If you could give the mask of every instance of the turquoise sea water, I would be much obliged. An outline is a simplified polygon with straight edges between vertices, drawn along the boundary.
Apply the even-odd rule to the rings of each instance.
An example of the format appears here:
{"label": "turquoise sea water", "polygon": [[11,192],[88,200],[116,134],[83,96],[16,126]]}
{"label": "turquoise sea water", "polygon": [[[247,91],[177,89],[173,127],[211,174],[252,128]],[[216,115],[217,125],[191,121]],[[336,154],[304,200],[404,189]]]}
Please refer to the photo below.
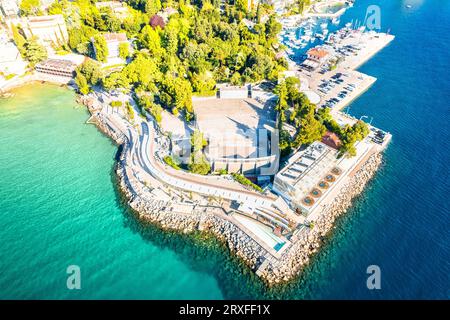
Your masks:
{"label": "turquoise sea water", "polygon": [[[214,241],[200,241],[196,238],[164,233],[150,226],[142,226],[126,211],[114,186],[113,169],[117,148],[93,126],[84,124],[89,114],[74,103],[74,94],[62,88],[37,85],[17,89],[13,98],[0,101],[0,298],[74,299],[157,298],[163,299],[194,298],[359,298],[370,299],[387,298],[450,298],[450,182],[450,134],[448,128],[450,117],[450,60],[448,54],[450,47],[450,3],[436,0],[380,1],[359,0],[341,19],[341,25],[353,19],[363,20],[369,4],[380,4],[382,29],[396,35],[395,41],[362,67],[361,71],[379,78],[374,86],[351,105],[350,112],[356,116],[374,117],[373,123],[395,135],[386,153],[384,165],[366,191],[357,199],[353,208],[341,219],[321,251],[298,279],[288,286],[267,290],[258,279],[235,261]],[[81,291],[71,291],[66,288],[66,267],[73,264],[81,267]],[[382,290],[371,291],[366,288],[366,267],[373,264],[380,266]],[[405,3],[413,4],[413,8],[407,9]]]}

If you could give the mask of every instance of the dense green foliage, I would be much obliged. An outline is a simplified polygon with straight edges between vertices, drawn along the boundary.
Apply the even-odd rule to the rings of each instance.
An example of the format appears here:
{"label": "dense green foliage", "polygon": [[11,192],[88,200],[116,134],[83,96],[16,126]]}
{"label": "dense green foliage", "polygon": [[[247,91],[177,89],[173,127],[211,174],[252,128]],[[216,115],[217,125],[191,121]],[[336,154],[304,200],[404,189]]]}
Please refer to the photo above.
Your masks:
{"label": "dense green foliage", "polygon": [[295,0],[292,4],[292,9],[293,13],[303,13],[306,8],[310,5],[312,1],[310,0]]}
{"label": "dense green foliage", "polygon": [[30,65],[33,66],[38,63],[46,59],[47,59],[47,52],[45,48],[37,42],[37,39],[33,38],[31,38],[31,39],[25,42],[22,50],[24,58],[29,61]]}
{"label": "dense green foliage", "polygon": [[23,57],[23,49],[26,42],[26,41],[24,37],[19,31],[16,25],[12,24],[11,26],[13,39],[21,54]]}
{"label": "dense green foliage", "polygon": [[63,14],[68,7],[69,5],[69,0],[55,0],[48,8],[47,10],[49,15],[59,14]]}
{"label": "dense green foliage", "polygon": [[252,182],[243,175],[241,174],[235,173],[231,173],[232,176],[236,181],[245,186],[248,186],[259,192],[263,192],[262,188]]}
{"label": "dense green foliage", "polygon": [[31,67],[40,62],[47,58],[47,52],[45,48],[37,42],[37,38],[33,38],[26,40],[18,28],[14,25],[12,25],[12,33],[13,39],[20,53],[23,58],[29,61]]}
{"label": "dense green foliage", "polygon": [[106,41],[102,35],[101,34],[97,34],[93,36],[92,40],[95,52],[95,56],[98,61],[102,62],[106,62],[108,55],[108,49]]}
{"label": "dense green foliage", "polygon": [[138,106],[140,107],[141,111],[146,111],[150,113],[156,121],[158,123],[160,123],[162,119],[162,114],[163,108],[158,104],[153,101],[153,97],[149,95],[144,95],[138,98]]}
{"label": "dense green foliage", "polygon": [[[303,144],[308,144],[321,139],[327,130],[337,134],[342,143],[340,150],[340,155],[346,154],[350,156],[356,155],[355,143],[362,140],[368,135],[369,131],[367,124],[362,121],[358,121],[352,126],[347,125],[342,127],[333,119],[328,108],[321,108],[316,113],[316,106],[310,102],[308,98],[298,90],[299,80],[295,78],[286,78],[276,86],[275,91],[278,95],[278,100],[275,109],[279,112],[280,128],[280,135],[279,144],[281,155],[286,155],[290,153],[292,147],[297,147]],[[294,139],[292,139],[287,131],[282,128],[282,123],[287,122],[295,127],[297,131]],[[286,120],[285,113],[289,108],[290,112],[290,117]]]}
{"label": "dense green foliage", "polygon": [[123,106],[123,105],[122,101],[118,100],[113,100],[115,101],[111,101],[110,105],[112,106],[110,107],[119,107]]}
{"label": "dense green foliage", "polygon": [[127,101],[125,104],[127,113],[128,115],[129,120],[134,120],[134,110],[130,103]]}
{"label": "dense green foliage", "polygon": [[333,119],[328,108],[319,109],[318,116],[322,123],[326,126],[329,131],[336,133],[339,137],[342,143],[339,151],[341,156],[345,154],[351,157],[356,155],[355,143],[364,139],[368,135],[370,131],[367,124],[360,120],[356,122],[351,126],[346,124],[343,128]]}
{"label": "dense green foliage", "polygon": [[119,44],[119,57],[125,60],[130,56],[130,53],[129,44],[125,42]]}
{"label": "dense green foliage", "polygon": [[20,14],[24,16],[33,15],[42,15],[42,11],[40,8],[41,4],[40,0],[22,0],[20,4]]}
{"label": "dense green foliage", "polygon": [[209,173],[211,169],[210,165],[205,156],[203,150],[207,145],[207,141],[203,135],[200,131],[196,130],[193,133],[191,137],[191,156],[190,160],[188,164],[188,168],[191,172],[199,174],[205,175]]}
{"label": "dense green foliage", "polygon": [[164,162],[168,165],[177,170],[180,170],[181,168],[179,166],[174,160],[171,156],[165,156],[163,159]]}
{"label": "dense green foliage", "polygon": [[[108,54],[105,46],[101,39],[101,32],[125,32],[129,38],[135,38],[133,57],[124,47],[120,47],[120,57],[130,57],[131,63],[122,70],[109,75],[101,82],[107,90],[118,88],[135,91],[137,93],[147,92],[151,94],[154,103],[177,114],[181,112],[187,120],[194,118],[191,99],[193,94],[211,95],[217,82],[231,82],[235,84],[242,84],[246,82],[258,82],[265,79],[276,80],[279,72],[285,68],[286,63],[284,59],[276,59],[277,33],[281,30],[281,26],[271,14],[263,23],[260,15],[270,13],[268,5],[246,8],[247,1],[225,1],[223,13],[219,11],[220,1],[198,0],[190,3],[186,1],[148,0],[128,0],[129,14],[127,18],[120,20],[109,10],[96,8],[89,0],[75,0],[67,6],[77,9],[70,11],[63,4],[51,6],[57,11],[62,7],[67,11],[76,13],[65,17],[69,27],[69,47],[79,53],[93,57],[103,62]],[[162,9],[169,7],[178,10],[168,20],[163,29],[158,26],[154,28],[150,25],[150,18]],[[256,23],[250,30],[243,21],[244,17]]]}
{"label": "dense green foliage", "polygon": [[355,156],[356,154],[355,143],[362,140],[369,134],[369,130],[367,124],[362,121],[358,121],[351,126],[347,125],[341,129],[341,136],[340,136],[342,143],[340,150],[341,155],[347,154],[349,156]]}
{"label": "dense green foliage", "polygon": [[303,144],[309,144],[315,141],[320,140],[326,131],[326,128],[318,118],[315,111],[316,110],[316,106],[310,102],[306,96],[298,90],[299,80],[295,78],[287,78],[279,83],[275,88],[275,92],[278,96],[278,100],[275,108],[279,113],[280,128],[282,128],[282,123],[286,121],[286,118],[285,114],[288,109],[290,110],[290,116],[287,121],[297,129],[296,135],[294,140],[291,140],[288,132],[284,130],[280,130],[280,150],[283,155],[287,155],[292,147],[297,147]]}
{"label": "dense green foliage", "polygon": [[99,63],[91,59],[87,59],[84,63],[77,67],[76,72],[75,82],[79,89],[79,93],[86,94],[90,92],[92,87],[99,84],[101,80],[102,76],[102,71],[101,71]]}
{"label": "dense green foliage", "polygon": [[77,85],[78,89],[79,92],[84,95],[89,93],[90,92],[90,88],[86,78],[83,74],[79,73],[77,73],[77,75],[75,79],[75,84]]}

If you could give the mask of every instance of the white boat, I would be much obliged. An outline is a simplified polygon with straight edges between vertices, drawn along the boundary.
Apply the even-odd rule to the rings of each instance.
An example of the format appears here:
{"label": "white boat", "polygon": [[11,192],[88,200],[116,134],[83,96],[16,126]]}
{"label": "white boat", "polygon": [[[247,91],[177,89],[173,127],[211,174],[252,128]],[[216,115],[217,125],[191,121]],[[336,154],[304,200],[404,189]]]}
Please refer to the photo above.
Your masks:
{"label": "white boat", "polygon": [[307,35],[303,35],[302,37],[301,35],[301,39],[307,42],[311,41],[311,37]]}
{"label": "white boat", "polygon": [[316,32],[315,37],[321,40],[324,40],[325,39],[325,35],[323,34],[317,33]]}
{"label": "white boat", "polygon": [[335,24],[339,24],[340,20],[339,21],[339,17],[336,17],[332,19],[332,23]]}
{"label": "white boat", "polygon": [[329,24],[325,22],[320,24],[321,29],[327,29],[328,25]]}

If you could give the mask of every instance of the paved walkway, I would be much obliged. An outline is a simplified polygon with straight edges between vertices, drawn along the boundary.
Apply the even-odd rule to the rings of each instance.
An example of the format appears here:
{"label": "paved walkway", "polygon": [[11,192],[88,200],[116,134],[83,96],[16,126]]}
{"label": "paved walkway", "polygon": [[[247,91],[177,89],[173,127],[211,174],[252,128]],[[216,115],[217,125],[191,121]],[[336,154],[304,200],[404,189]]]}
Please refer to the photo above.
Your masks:
{"label": "paved walkway", "polygon": [[120,114],[107,112],[106,118],[111,126],[120,131],[128,138],[130,146],[129,152],[137,155],[135,161],[129,164],[136,171],[143,171],[155,178],[163,184],[169,185],[175,188],[190,192],[194,192],[209,196],[249,203],[259,206],[269,207],[276,197],[263,195],[246,189],[238,183],[219,176],[204,176],[191,174],[171,168],[155,158],[155,153],[157,134],[153,122],[142,121],[139,123],[141,131],[140,135]]}

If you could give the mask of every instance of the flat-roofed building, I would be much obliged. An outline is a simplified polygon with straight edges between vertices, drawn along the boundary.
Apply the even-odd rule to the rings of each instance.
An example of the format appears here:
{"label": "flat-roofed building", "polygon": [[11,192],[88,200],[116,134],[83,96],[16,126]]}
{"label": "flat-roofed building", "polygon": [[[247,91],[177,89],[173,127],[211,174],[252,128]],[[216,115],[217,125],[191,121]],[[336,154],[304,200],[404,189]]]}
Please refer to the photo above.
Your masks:
{"label": "flat-roofed building", "polygon": [[4,76],[13,74],[20,75],[24,73],[27,65],[27,63],[23,60],[17,47],[12,40],[10,40],[6,32],[0,32],[0,71]]}
{"label": "flat-roofed building", "polygon": [[67,60],[53,59],[48,59],[44,61],[39,63],[35,67],[36,71],[42,73],[55,76],[60,77],[72,78],[74,76],[74,72],[77,66],[76,64],[71,61]]}
{"label": "flat-roofed building", "polygon": [[15,0],[0,0],[0,16],[3,18],[13,18],[18,16],[19,14],[19,1]]}
{"label": "flat-roofed building", "polygon": [[298,152],[290,158],[288,164],[280,171],[276,174],[273,186],[273,190],[287,200],[298,213],[309,213],[314,204],[319,201],[321,197],[342,172],[338,167],[337,150],[329,147],[323,143],[316,141],[304,150]]}
{"label": "flat-roofed building", "polygon": [[68,34],[65,21],[63,15],[57,14],[59,15],[36,16],[28,17],[12,21],[13,24],[19,25],[27,39],[30,39],[36,37],[39,43],[40,43],[50,51],[55,46],[67,43],[68,39]]}
{"label": "flat-roofed building", "polygon": [[238,172],[250,176],[258,176],[262,175],[269,176],[275,174],[278,169],[278,160],[279,156],[277,136],[275,131],[276,123],[276,114],[271,101],[260,102],[255,99],[245,98],[247,91],[245,90],[244,98],[237,98],[229,99],[221,98],[193,99],[194,112],[196,116],[196,126],[210,142],[205,149],[205,154],[214,171],[225,170],[229,172]]}
{"label": "flat-roofed building", "polygon": [[[129,43],[127,37],[125,33],[104,33],[103,36],[106,42],[106,43],[108,50],[107,63],[118,63],[123,62],[121,58],[119,56],[119,48],[122,43],[125,43],[129,45]],[[95,47],[94,45],[94,49],[95,51]],[[94,41],[93,38],[92,41]]]}

